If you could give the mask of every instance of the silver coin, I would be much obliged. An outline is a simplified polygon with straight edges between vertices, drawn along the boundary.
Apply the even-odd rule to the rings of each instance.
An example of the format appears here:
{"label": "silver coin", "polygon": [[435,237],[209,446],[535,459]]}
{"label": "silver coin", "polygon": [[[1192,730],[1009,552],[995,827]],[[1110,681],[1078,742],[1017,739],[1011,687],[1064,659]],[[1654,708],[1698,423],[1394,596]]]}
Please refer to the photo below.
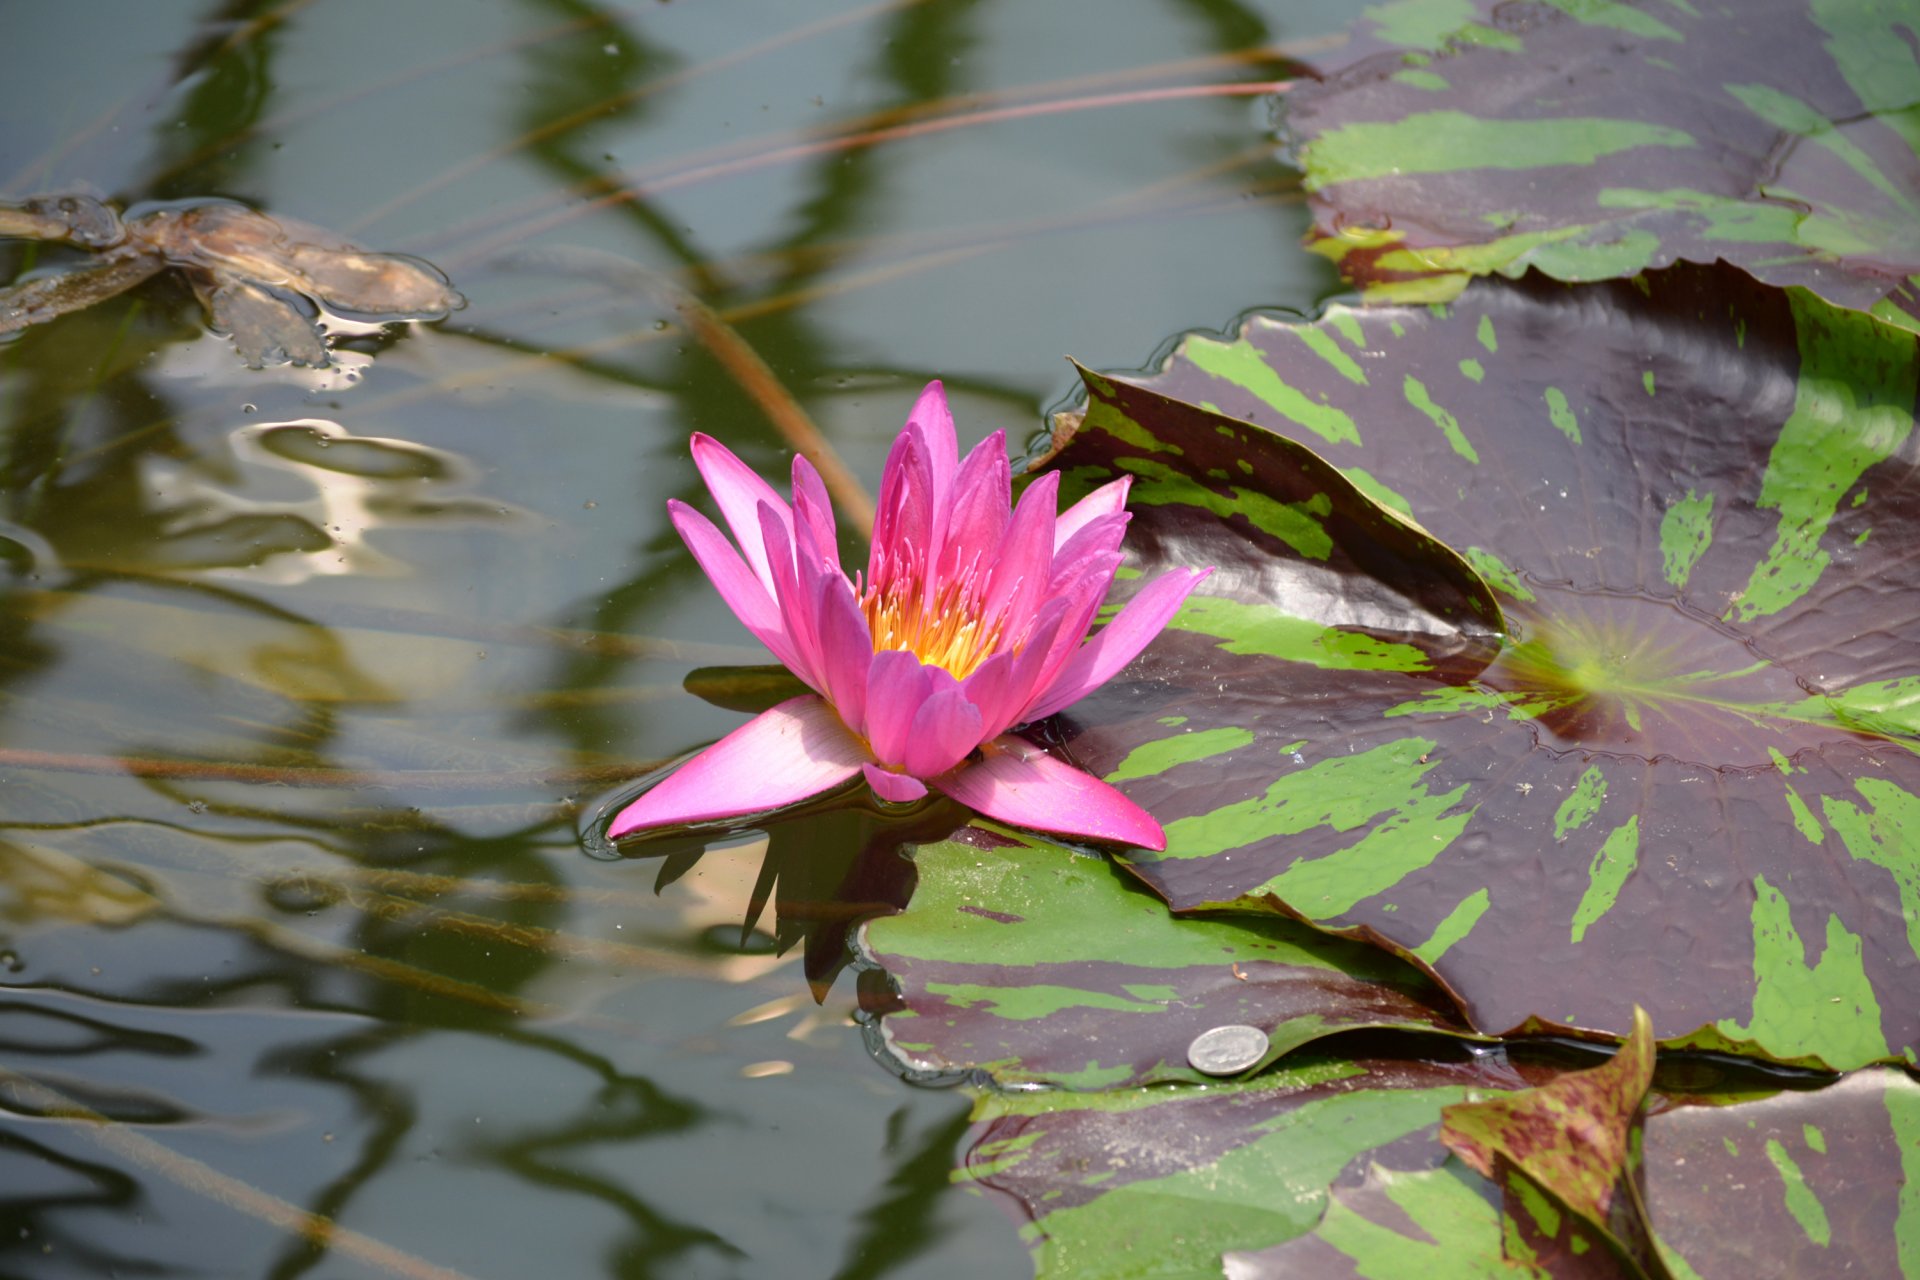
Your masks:
{"label": "silver coin", "polygon": [[1258,1028],[1247,1025],[1225,1025],[1206,1031],[1192,1041],[1188,1050],[1188,1061],[1193,1068],[1208,1075],[1222,1076],[1238,1074],[1253,1066],[1265,1055],[1269,1047],[1269,1037]]}

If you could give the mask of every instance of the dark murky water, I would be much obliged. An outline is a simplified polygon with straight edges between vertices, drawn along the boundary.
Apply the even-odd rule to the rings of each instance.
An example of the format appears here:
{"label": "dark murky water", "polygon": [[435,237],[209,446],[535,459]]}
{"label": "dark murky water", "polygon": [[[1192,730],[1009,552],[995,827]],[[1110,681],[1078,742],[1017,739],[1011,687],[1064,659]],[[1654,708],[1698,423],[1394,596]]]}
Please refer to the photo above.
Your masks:
{"label": "dark murky water", "polygon": [[[66,4],[20,0],[0,52],[0,199],[78,189],[119,203],[225,197],[439,264],[470,302],[440,325],[342,326],[334,369],[246,368],[174,272],[0,344],[0,629],[0,1100],[0,1270],[10,1275],[971,1277],[1025,1274],[1023,1247],[996,1209],[946,1183],[969,1100],[897,1081],[864,1053],[848,974],[824,990],[850,913],[904,889],[908,873],[853,822],[775,836],[779,905],[740,946],[767,844],[610,863],[582,853],[576,827],[628,779],[740,722],[681,689],[690,668],[764,661],[682,552],[662,505],[700,492],[685,438],[706,429],[768,473],[784,472],[787,445],[729,363],[687,323],[690,294],[732,327],[868,487],[919,385],[946,378],[966,443],[1003,426],[1019,439],[1072,385],[1064,354],[1101,367],[1137,366],[1169,334],[1261,304],[1311,305],[1331,281],[1295,244],[1302,226],[1293,182],[1268,154],[1260,98],[1172,98],[888,135],[921,120],[1149,89],[1277,78],[1285,61],[1248,52],[1320,36],[1350,15],[1340,4],[1085,3],[494,3]],[[0,279],[77,262],[81,251],[0,240]]]}

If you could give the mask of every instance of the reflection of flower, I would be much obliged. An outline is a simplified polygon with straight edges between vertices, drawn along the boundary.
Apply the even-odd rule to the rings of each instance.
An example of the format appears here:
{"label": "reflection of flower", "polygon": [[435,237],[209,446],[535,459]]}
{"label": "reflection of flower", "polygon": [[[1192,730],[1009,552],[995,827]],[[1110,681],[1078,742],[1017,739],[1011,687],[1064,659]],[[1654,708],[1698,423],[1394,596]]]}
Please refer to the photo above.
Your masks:
{"label": "reflection of flower", "polygon": [[711,522],[683,503],[669,502],[672,520],[705,572],[743,623],[817,695],[795,697],[769,710],[701,753],[623,810],[611,826],[612,837],[663,824],[715,819],[784,806],[821,792],[862,772],[881,798],[902,803],[923,797],[929,784],[980,812],[1016,825],[1163,849],[1165,834],[1152,818],[1111,786],[1055,759],[1006,730],[1065,707],[1110,679],[1163,628],[1206,571],[1172,570],[1143,588],[1096,636],[1082,644],[1120,565],[1127,477],[1106,485],[1057,516],[1057,473],[1040,475],[1012,509],[1004,433],[997,432],[959,461],[953,423],[939,382],[922,393],[886,462],[869,566],[864,583],[851,582],[839,567],[833,519],[821,479],[804,457],[794,457],[791,507],[721,444],[696,433],[692,455],[737,540],[745,560]]}

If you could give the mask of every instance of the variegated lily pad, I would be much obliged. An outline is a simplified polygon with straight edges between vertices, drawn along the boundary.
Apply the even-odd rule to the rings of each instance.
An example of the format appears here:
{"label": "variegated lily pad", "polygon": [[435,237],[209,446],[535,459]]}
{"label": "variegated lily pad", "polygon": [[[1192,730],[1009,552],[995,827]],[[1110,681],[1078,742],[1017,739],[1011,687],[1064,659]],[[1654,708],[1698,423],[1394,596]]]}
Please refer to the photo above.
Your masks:
{"label": "variegated lily pad", "polygon": [[[1054,457],[1073,493],[1123,472],[1136,476],[1129,546],[1144,574],[1170,564],[1226,562],[1128,674],[1057,718],[1056,746],[1080,765],[1112,778],[1167,826],[1169,850],[1128,861],[1176,909],[1277,909],[1427,963],[1484,1032],[1546,1026],[1623,1036],[1638,1002],[1659,1035],[1845,1069],[1920,1049],[1920,639],[1920,441],[1914,440],[1915,339],[1875,320],[1723,269],[1681,269],[1607,287],[1485,283],[1450,307],[1335,309],[1311,325],[1253,317],[1231,341],[1191,336],[1145,384],[1095,378],[1086,420]],[[1408,641],[1418,630],[1360,578],[1326,569],[1346,550],[1318,516],[1333,500],[1290,495],[1290,538],[1261,527],[1270,430],[1305,439],[1348,478],[1472,560],[1503,594],[1510,641],[1490,667],[1464,670]]]}
{"label": "variegated lily pad", "polygon": [[1314,246],[1383,296],[1443,300],[1473,275],[1540,270],[1564,280],[1605,280],[1680,261],[1728,260],[1774,284],[1805,286],[1830,301],[1920,330],[1920,22],[1905,0],[1395,0],[1370,7],[1326,80],[1288,93],[1286,131],[1314,195]]}

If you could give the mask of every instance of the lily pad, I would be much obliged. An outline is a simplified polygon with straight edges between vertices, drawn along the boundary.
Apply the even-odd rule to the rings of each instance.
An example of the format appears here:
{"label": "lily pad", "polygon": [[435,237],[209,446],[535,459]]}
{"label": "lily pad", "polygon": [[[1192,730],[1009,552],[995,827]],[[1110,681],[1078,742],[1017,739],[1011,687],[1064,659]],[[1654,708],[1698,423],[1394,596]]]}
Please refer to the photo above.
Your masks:
{"label": "lily pad", "polygon": [[[1496,1052],[1461,1061],[1342,1060],[1310,1050],[1274,1071],[1242,1084],[1102,1093],[1020,1093],[983,1097],[962,1175],[1001,1202],[1027,1226],[1042,1279],[1224,1274],[1231,1280],[1352,1280],[1365,1276],[1613,1278],[1633,1274],[1594,1233],[1580,1230],[1551,1198],[1535,1194],[1523,1203],[1450,1156],[1438,1137],[1443,1107],[1551,1082],[1557,1073],[1542,1064],[1518,1065]],[[1920,1277],[1920,1084],[1898,1069],[1869,1069],[1822,1088],[1777,1091],[1696,1061],[1698,1088],[1651,1093],[1642,1130],[1641,1187],[1669,1274],[1689,1280],[1737,1280],[1758,1275],[1860,1275]],[[1736,1199],[1749,1209],[1730,1232],[1727,1205]]]}
{"label": "lily pad", "polygon": [[975,1108],[976,1130],[961,1175],[1004,1202],[1031,1227],[1041,1277],[1095,1278],[1215,1274],[1223,1251],[1256,1249],[1301,1235],[1319,1220],[1330,1186],[1357,1156],[1407,1140],[1431,1147],[1441,1108],[1498,1078],[1511,1088],[1526,1083],[1517,1073],[1472,1064],[1317,1058],[1270,1071],[1245,1084],[1096,1093],[1016,1093],[985,1096]]}
{"label": "lily pad", "polygon": [[[1335,309],[1313,324],[1252,317],[1232,341],[1190,336],[1146,384],[1094,378],[1086,420],[1053,458],[1073,494],[1123,471],[1136,476],[1128,545],[1142,573],[1219,556],[1226,563],[1127,674],[1051,722],[1057,750],[1122,787],[1167,827],[1169,851],[1127,860],[1175,909],[1272,909],[1375,941],[1432,967],[1481,1032],[1560,1028],[1623,1037],[1641,1003],[1660,1037],[1846,1069],[1920,1048],[1920,688],[1920,443],[1912,435],[1917,361],[1913,335],[1722,267],[1678,269],[1608,286],[1484,282],[1451,307]],[[1301,433],[1344,474],[1471,559],[1503,593],[1510,640],[1490,667],[1463,670],[1393,630],[1408,623],[1362,577],[1330,574],[1340,538],[1268,538],[1251,515],[1271,504],[1249,478],[1269,455],[1272,430]],[[1311,499],[1290,499],[1304,529],[1319,529]]]}
{"label": "lily pad", "polygon": [[1396,0],[1367,10],[1348,60],[1323,80],[1287,94],[1286,132],[1314,195],[1314,247],[1383,295],[1444,301],[1474,275],[1536,268],[1563,280],[1611,279],[1678,262],[1729,261],[1774,284],[1805,286],[1832,302],[1920,330],[1920,57],[1912,8],[1900,0],[1531,0]]}
{"label": "lily pad", "polygon": [[1269,1050],[1250,1070],[1322,1036],[1362,1027],[1465,1032],[1464,1024],[1444,993],[1422,973],[1373,947],[1332,939],[1292,920],[1246,915],[1177,918],[1108,859],[1067,855],[1056,846],[973,826],[958,839],[918,848],[919,888],[905,913],[868,922],[862,947],[897,984],[898,994],[868,1003],[881,1019],[884,1048],[903,1070],[927,1076],[984,1072],[1000,1083],[1091,1088],[1210,1078],[1188,1066],[1188,1048],[1196,1037],[1218,1026],[1252,1025],[1269,1035]]}

